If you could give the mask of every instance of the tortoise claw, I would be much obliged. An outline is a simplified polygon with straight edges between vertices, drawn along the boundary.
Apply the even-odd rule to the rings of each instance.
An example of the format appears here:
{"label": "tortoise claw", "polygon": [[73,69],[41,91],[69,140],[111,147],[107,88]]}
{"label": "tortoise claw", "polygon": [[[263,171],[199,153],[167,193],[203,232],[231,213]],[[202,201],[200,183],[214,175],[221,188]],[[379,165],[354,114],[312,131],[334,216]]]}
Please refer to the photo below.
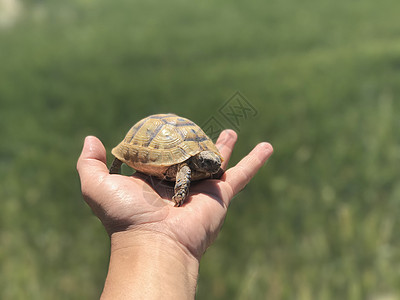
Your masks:
{"label": "tortoise claw", "polygon": [[177,182],[174,189],[175,190],[175,194],[172,198],[172,199],[175,203],[175,207],[177,207],[181,206],[187,197],[189,190],[190,181],[188,178],[185,182],[177,181]]}
{"label": "tortoise claw", "polygon": [[188,164],[183,164],[179,166],[179,169],[176,178],[176,183],[174,189],[175,194],[172,198],[172,199],[175,203],[175,207],[178,207],[182,205],[188,194],[189,190],[191,174],[191,169],[186,165]]}
{"label": "tortoise claw", "polygon": [[172,199],[175,203],[174,207],[180,207],[183,203],[186,197],[186,195],[174,195]]}

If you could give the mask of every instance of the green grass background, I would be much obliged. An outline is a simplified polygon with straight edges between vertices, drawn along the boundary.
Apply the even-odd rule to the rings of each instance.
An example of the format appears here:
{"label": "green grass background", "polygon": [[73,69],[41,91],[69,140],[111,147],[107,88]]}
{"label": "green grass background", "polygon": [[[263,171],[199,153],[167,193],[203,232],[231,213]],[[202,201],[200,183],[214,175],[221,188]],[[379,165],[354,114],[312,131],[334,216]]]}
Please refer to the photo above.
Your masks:
{"label": "green grass background", "polygon": [[201,260],[197,299],[400,299],[400,293],[400,98],[400,2],[396,0],[373,1],[313,0],[198,1],[76,0],[26,0],[15,23],[0,30],[0,299],[96,299],[100,294],[107,269],[109,249],[108,238],[101,225],[82,200],[75,166],[85,135],[96,135],[102,140],[108,151],[119,142],[133,123],[152,113],[174,112],[201,124],[213,115],[226,127],[230,126],[217,111],[233,93],[240,90],[257,110],[257,116],[241,120],[238,140],[231,162],[232,166],[260,141],[271,141],[275,151],[269,162],[234,200],[219,238]]}

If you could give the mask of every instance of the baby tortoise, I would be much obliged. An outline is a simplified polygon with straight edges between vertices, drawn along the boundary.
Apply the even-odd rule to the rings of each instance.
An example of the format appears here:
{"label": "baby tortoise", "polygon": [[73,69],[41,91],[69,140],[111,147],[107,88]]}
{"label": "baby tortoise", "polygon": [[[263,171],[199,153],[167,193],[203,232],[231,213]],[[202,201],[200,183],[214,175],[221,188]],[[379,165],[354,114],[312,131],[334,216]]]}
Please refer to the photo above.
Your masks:
{"label": "baby tortoise", "polygon": [[156,114],[143,119],[137,123],[131,128],[122,142],[111,150],[115,158],[110,168],[110,174],[120,174],[122,162],[138,171],[161,179],[175,182],[173,201],[175,202],[175,206],[181,206],[188,195],[190,183],[192,181],[209,178],[219,178],[223,173],[221,166],[222,158],[218,150],[212,141],[203,131],[200,127],[193,122],[185,118],[172,114]]}

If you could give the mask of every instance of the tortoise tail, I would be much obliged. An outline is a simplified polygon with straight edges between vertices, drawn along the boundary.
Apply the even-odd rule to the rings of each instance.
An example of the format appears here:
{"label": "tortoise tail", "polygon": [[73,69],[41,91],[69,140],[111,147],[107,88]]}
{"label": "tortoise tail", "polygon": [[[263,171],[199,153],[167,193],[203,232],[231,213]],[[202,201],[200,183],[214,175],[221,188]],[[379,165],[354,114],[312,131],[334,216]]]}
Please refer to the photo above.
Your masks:
{"label": "tortoise tail", "polygon": [[109,168],[109,173],[112,174],[120,174],[121,170],[122,161],[118,160],[120,159],[115,158],[111,165],[110,170]]}

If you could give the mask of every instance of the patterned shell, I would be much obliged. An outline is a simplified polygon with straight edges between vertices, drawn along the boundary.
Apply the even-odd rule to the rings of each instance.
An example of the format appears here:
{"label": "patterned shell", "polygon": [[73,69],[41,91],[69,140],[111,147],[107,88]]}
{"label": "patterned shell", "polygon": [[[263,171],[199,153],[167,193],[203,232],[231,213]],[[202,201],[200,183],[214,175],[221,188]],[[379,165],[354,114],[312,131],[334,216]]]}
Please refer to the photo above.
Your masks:
{"label": "patterned shell", "polygon": [[120,160],[135,169],[144,172],[152,170],[150,173],[156,173],[169,166],[181,163],[204,150],[212,151],[221,157],[220,153],[212,141],[203,131],[200,127],[193,122],[185,118],[172,114],[156,114],[143,119],[134,125],[129,131],[123,141],[112,150],[112,154]]}

